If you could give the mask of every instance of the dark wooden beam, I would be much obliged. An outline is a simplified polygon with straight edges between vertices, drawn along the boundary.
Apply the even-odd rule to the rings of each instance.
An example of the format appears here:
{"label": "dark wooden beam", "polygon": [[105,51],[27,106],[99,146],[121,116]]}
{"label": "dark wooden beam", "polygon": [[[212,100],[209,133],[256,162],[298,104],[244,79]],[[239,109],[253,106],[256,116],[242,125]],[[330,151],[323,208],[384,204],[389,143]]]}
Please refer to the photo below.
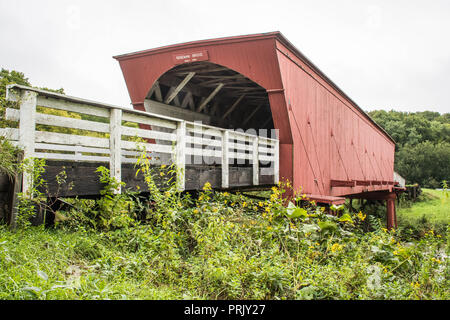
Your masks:
{"label": "dark wooden beam", "polygon": [[330,180],[330,186],[333,187],[354,187],[356,185],[354,180]]}
{"label": "dark wooden beam", "polygon": [[354,180],[357,187],[358,186],[369,186],[371,185],[371,181],[363,180]]}

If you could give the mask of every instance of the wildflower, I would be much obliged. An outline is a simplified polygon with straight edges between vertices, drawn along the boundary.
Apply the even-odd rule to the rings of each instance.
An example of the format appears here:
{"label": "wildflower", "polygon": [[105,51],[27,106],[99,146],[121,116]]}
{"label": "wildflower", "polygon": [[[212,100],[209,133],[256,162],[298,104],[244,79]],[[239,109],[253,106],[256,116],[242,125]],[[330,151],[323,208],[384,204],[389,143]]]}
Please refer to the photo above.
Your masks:
{"label": "wildflower", "polygon": [[193,212],[194,214],[198,214],[199,212],[199,210],[198,209],[194,209]]}
{"label": "wildflower", "polygon": [[362,211],[359,211],[358,215],[357,213],[358,218],[362,221],[364,221],[366,217],[366,214],[363,214]]}
{"label": "wildflower", "polygon": [[212,189],[211,186],[212,185],[208,182],[206,182],[203,187],[203,188],[204,191],[208,191]]}
{"label": "wildflower", "polygon": [[270,207],[266,207],[265,210],[266,212],[270,213]]}
{"label": "wildflower", "polygon": [[219,210],[215,207],[214,206],[212,210],[213,212],[214,213],[215,213]]}
{"label": "wildflower", "polygon": [[275,193],[279,192],[278,191],[277,186],[276,188],[275,186],[270,189]]}
{"label": "wildflower", "polygon": [[260,207],[263,207],[263,202],[259,201],[258,204]]}
{"label": "wildflower", "polygon": [[164,172],[160,172],[160,175],[161,177],[165,175]]}
{"label": "wildflower", "polygon": [[437,259],[433,257],[432,259],[431,257],[431,260],[439,264],[441,263],[441,260]]}
{"label": "wildflower", "polygon": [[393,251],[394,256],[395,255],[398,255],[398,251],[394,250],[396,251]]}
{"label": "wildflower", "polygon": [[199,196],[198,200],[201,201],[203,200],[204,196],[203,194]]}
{"label": "wildflower", "polygon": [[223,195],[223,196],[228,197],[230,194],[228,192],[224,192]]}
{"label": "wildflower", "polygon": [[337,243],[336,243],[332,245],[331,250],[333,253],[339,251],[341,251],[343,247],[343,246]]}
{"label": "wildflower", "polygon": [[162,166],[161,164],[161,169],[167,168],[166,167],[166,165],[164,163]]}
{"label": "wildflower", "polygon": [[420,288],[420,286],[419,282],[411,282],[410,286],[411,285],[414,289],[416,289]]}
{"label": "wildflower", "polygon": [[269,225],[267,228],[268,231],[271,231],[272,229],[271,225],[270,227]]}
{"label": "wildflower", "polygon": [[235,204],[235,202],[233,202],[232,201],[231,206],[234,206]]}
{"label": "wildflower", "polygon": [[244,208],[247,206],[247,203],[244,201],[242,205]]}

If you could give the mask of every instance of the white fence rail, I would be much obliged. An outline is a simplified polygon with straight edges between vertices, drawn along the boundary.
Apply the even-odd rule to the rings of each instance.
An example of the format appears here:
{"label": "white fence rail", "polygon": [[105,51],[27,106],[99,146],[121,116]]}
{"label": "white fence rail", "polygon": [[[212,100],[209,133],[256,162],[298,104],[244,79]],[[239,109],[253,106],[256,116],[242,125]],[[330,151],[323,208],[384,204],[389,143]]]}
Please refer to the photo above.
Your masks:
{"label": "white fence rail", "polygon": [[[201,124],[116,106],[91,101],[18,85],[9,85],[7,89],[7,101],[19,101],[20,109],[6,108],[5,119],[19,122],[18,128],[0,128],[0,134],[24,149],[24,158],[43,158],[51,160],[62,160],[82,162],[109,162],[111,176],[121,181],[121,163],[136,163],[143,147],[154,164],[165,164],[176,163],[178,169],[177,180],[178,189],[182,191],[185,187],[185,169],[187,164],[220,164],[222,171],[222,188],[229,188],[229,165],[235,163],[253,163],[253,185],[259,185],[260,164],[270,164],[275,184],[279,181],[279,144],[278,140]],[[29,177],[24,174],[23,191],[27,192],[30,187]],[[42,130],[42,126],[58,127],[60,132]],[[135,137],[140,138],[141,142],[137,143]],[[37,124],[41,129],[37,130]]]}

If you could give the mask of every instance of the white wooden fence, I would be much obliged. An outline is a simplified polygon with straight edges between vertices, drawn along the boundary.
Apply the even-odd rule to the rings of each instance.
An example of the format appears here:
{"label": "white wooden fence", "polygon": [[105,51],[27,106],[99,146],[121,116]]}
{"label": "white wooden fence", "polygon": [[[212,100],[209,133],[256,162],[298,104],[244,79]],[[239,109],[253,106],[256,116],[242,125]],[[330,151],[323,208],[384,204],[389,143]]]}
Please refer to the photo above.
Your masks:
{"label": "white wooden fence", "polygon": [[[279,140],[253,135],[149,113],[96,102],[18,85],[9,85],[7,89],[7,101],[19,101],[20,109],[6,108],[5,119],[19,122],[19,128],[0,128],[0,134],[6,137],[24,150],[24,158],[43,158],[51,160],[60,160],[82,162],[109,162],[111,176],[121,181],[121,163],[135,163],[140,155],[140,148],[144,148],[154,164],[177,163],[177,186],[181,192],[185,187],[185,169],[193,155],[194,159],[201,158],[202,164],[212,160],[221,164],[222,174],[222,188],[229,188],[229,165],[235,161],[249,160],[253,166],[253,185],[259,185],[260,163],[270,163],[270,170],[274,176],[274,185],[279,181]],[[61,133],[36,129],[36,125],[42,125],[63,128]],[[23,192],[30,190],[30,178],[24,173]],[[136,143],[132,137],[144,138],[144,142]],[[151,130],[142,128],[142,125],[151,126]]]}

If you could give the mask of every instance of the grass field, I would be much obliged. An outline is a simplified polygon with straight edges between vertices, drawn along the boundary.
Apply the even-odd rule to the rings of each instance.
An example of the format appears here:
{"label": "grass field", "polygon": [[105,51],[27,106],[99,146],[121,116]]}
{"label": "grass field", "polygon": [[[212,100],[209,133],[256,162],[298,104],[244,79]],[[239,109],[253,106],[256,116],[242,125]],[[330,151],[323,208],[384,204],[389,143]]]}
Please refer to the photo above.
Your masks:
{"label": "grass field", "polygon": [[442,223],[446,224],[450,223],[450,192],[445,193],[443,190],[422,189],[423,193],[418,201],[409,207],[400,207],[398,210],[398,216],[399,220],[412,222],[426,219],[428,221],[432,223]]}

